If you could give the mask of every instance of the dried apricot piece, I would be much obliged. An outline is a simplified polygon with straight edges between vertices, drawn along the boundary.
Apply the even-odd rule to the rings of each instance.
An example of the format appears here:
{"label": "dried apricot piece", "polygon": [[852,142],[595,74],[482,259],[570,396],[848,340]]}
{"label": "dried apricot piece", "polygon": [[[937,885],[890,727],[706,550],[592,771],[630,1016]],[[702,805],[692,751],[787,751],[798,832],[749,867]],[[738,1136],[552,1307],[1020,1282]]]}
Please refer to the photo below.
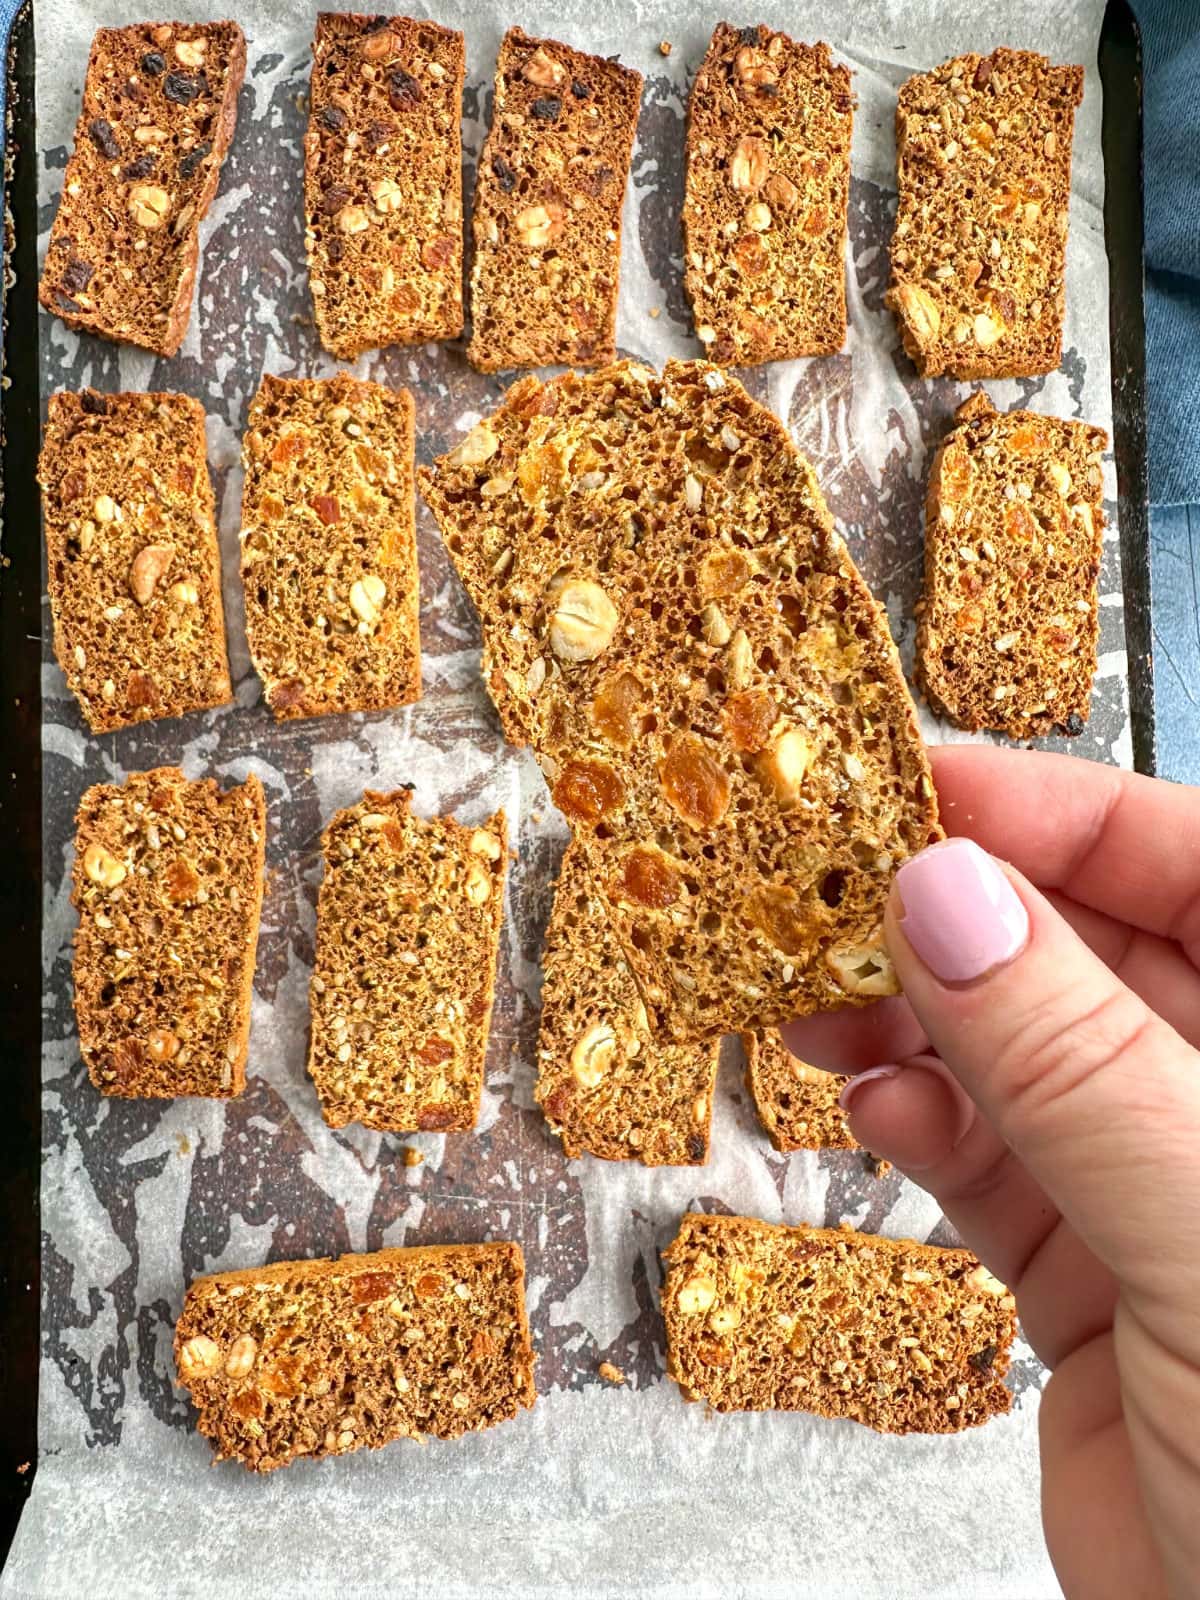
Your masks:
{"label": "dried apricot piece", "polygon": [[680,817],[697,829],[708,829],[719,823],[727,811],[730,798],[730,779],[722,766],[707,751],[699,739],[685,734],[674,741],[660,769],[660,779],[665,795]]}
{"label": "dried apricot piece", "polygon": [[595,823],[618,807],[624,799],[624,788],[616,772],[605,762],[594,760],[575,760],[566,764],[553,790],[553,801],[569,820]]}
{"label": "dried apricot piece", "polygon": [[318,494],[313,497],[309,503],[319,519],[323,524],[332,525],[341,521],[340,503],[336,496],[324,494]]}
{"label": "dried apricot piece", "polygon": [[602,737],[621,748],[627,748],[633,743],[636,732],[635,717],[642,701],[644,691],[640,682],[634,674],[624,671],[606,680],[601,686],[594,698],[591,711],[593,724]]}
{"label": "dried apricot piece", "polygon": [[619,897],[653,910],[665,909],[679,898],[681,886],[680,874],[673,862],[663,852],[647,847],[633,849],[625,859],[617,887]]}
{"label": "dried apricot piece", "polygon": [[788,955],[801,955],[807,950],[812,933],[800,896],[793,890],[782,885],[762,884],[747,899],[745,909],[752,922],[777,949]]}
{"label": "dried apricot piece", "polygon": [[273,465],[277,467],[285,466],[303,456],[308,447],[308,439],[301,431],[294,431],[280,437],[272,448],[270,459]]}
{"label": "dried apricot piece", "polygon": [[755,690],[732,695],[727,699],[721,713],[722,723],[731,744],[739,751],[754,752],[761,750],[766,744],[777,716],[777,706],[773,697],[765,691]]}
{"label": "dried apricot piece", "polygon": [[1037,526],[1030,508],[1022,501],[1012,501],[1004,508],[1004,535],[1019,545],[1030,545],[1036,540]]}
{"label": "dried apricot piece", "polygon": [[1033,454],[1044,448],[1049,442],[1048,430],[1040,420],[1028,420],[1018,425],[1009,437],[1009,447],[1012,452],[1019,455],[1028,455]]}
{"label": "dried apricot piece", "polygon": [[738,592],[749,580],[754,573],[750,560],[743,552],[731,548],[710,551],[704,558],[700,571],[700,592],[705,599],[728,597]]}
{"label": "dried apricot piece", "polygon": [[178,904],[191,900],[200,888],[200,879],[192,864],[178,857],[168,866],[165,876],[165,885],[168,897],[173,903]]}
{"label": "dried apricot piece", "polygon": [[369,1303],[393,1296],[397,1287],[394,1274],[378,1272],[368,1272],[359,1274],[353,1277],[350,1284],[351,1298],[355,1304]]}
{"label": "dried apricot piece", "polygon": [[531,505],[550,496],[563,494],[571,482],[569,468],[570,452],[563,440],[552,438],[539,445],[531,445],[522,454],[517,467],[518,482],[523,498]]}
{"label": "dried apricot piece", "polygon": [[948,444],[942,452],[938,480],[938,488],[942,502],[955,503],[967,497],[971,483],[971,470],[970,459],[966,449],[957,444]]}

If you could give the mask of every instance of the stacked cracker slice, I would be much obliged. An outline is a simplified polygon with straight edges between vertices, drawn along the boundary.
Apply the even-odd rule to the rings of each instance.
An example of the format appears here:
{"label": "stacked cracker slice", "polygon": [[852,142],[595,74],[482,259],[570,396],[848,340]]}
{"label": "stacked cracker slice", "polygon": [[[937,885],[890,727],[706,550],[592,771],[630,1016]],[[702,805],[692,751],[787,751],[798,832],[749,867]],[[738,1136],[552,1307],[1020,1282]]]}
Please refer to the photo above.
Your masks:
{"label": "stacked cracker slice", "polygon": [[[775,418],[713,365],[673,363],[662,376],[626,362],[586,377],[519,381],[497,412],[419,477],[454,561],[483,618],[483,672],[510,741],[532,744],[573,833],[548,941],[538,1097],[569,1148],[657,1161],[702,1160],[713,1067],[704,1047],[728,1031],[765,1029],[803,1011],[870,1000],[896,987],[878,932],[894,867],[939,834],[935,801],[908,694],[886,625],[833,527],[810,469]],[[786,1144],[813,1143],[815,1126],[837,1120],[837,1143],[848,1139],[826,1084],[807,1083],[792,1118],[780,1117],[780,1086],[752,1068],[766,1121]],[[598,942],[620,953],[604,981],[589,967],[588,953]],[[752,1060],[764,1069],[778,1048],[765,1041]],[[650,1138],[647,1117],[673,1133]]]}

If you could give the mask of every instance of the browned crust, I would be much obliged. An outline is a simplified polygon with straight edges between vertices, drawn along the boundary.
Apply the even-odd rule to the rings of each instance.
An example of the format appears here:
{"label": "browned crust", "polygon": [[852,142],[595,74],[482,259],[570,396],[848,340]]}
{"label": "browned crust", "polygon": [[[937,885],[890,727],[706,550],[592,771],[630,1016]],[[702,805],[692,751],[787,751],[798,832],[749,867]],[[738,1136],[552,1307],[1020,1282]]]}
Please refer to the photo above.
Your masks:
{"label": "browned crust", "polygon": [[463,329],[462,99],[465,70],[464,35],[428,21],[352,13],[320,13],[314,38],[309,121],[305,142],[306,243],[317,328],[324,346],[343,361],[380,347],[456,338]]}
{"label": "browned crust", "polygon": [[[601,365],[614,357],[623,205],[639,111],[642,76],[632,69],[548,39],[535,39],[513,26],[504,36],[498,57],[493,118],[479,163],[472,221],[475,255],[471,284],[472,337],[467,352],[471,365],[484,372],[552,364]],[[542,148],[555,148],[562,163],[547,165]],[[505,122],[506,111],[523,119],[519,126]],[[555,254],[548,264],[541,252],[549,245]]]}
{"label": "browned crust", "polygon": [[686,186],[683,214],[685,287],[707,358],[723,365],[749,365],[771,360],[836,353],[843,347],[847,323],[845,273],[853,102],[850,70],[834,62],[827,44],[803,45],[764,26],[740,28],[718,23],[689,97]]}
{"label": "browned crust", "polygon": [[[211,40],[228,30],[229,55],[212,137],[212,160],[206,163],[204,179],[191,203],[196,208],[180,242],[181,264],[179,280],[161,332],[117,327],[101,308],[90,310],[64,302],[54,263],[58,241],[66,238],[67,221],[61,204],[52,230],[39,290],[39,302],[70,327],[119,342],[129,342],[168,358],[178,352],[189,322],[193,290],[199,262],[199,229],[219,186],[221,169],[235,130],[239,94],[246,66],[246,43],[241,28],[231,20],[197,25],[183,24],[188,40],[203,35]],[[75,133],[75,150],[64,174],[64,193],[71,182],[88,182],[91,178],[78,152],[88,136],[87,130],[96,113],[97,73],[105,52],[120,44],[133,43],[148,50],[156,47],[155,33],[176,24],[139,24],[126,28],[98,30],[92,43],[80,114]],[[94,196],[97,205],[105,204],[103,192],[97,187]]]}
{"label": "browned crust", "polygon": [[705,1400],[716,1411],[801,1410],[832,1418],[847,1418],[887,1433],[950,1433],[981,1424],[1011,1408],[1012,1395],[1003,1383],[1017,1329],[1014,1299],[967,1251],[892,1240],[842,1229],[776,1226],[748,1217],[688,1213],[664,1256],[668,1269],[661,1296],[667,1339],[667,1371],[688,1400]]}
{"label": "browned crust", "polygon": [[[78,812],[72,902],[81,913],[74,949],[74,995],[81,1053],[94,1086],[104,1094],[124,1098],[235,1097],[244,1090],[256,951],[264,886],[266,807],[261,781],[251,773],[243,785],[221,792],[214,778],[189,782],[178,768],[165,767],[130,775],[124,786],[96,785],[84,793]],[[224,862],[215,877],[198,858],[205,846],[195,827],[181,842],[169,834],[165,817],[175,792],[224,808],[244,807],[248,814],[241,849],[250,851],[246,884],[228,914],[236,919],[221,926],[220,937],[230,941],[226,954],[189,947],[184,927],[179,927],[180,957],[162,966],[163,977],[155,983],[156,958],[166,959],[142,928],[157,909],[161,940],[171,929],[171,919],[180,904],[201,905],[195,890],[219,892]],[[127,852],[139,848],[151,825],[160,829],[160,845],[149,845],[156,868],[164,861],[157,890],[132,935],[143,943],[128,956],[141,991],[133,1026],[115,1043],[108,1037],[103,1016],[92,1004],[104,983],[118,984],[128,969],[127,962],[107,963],[96,915],[115,915],[108,897],[122,888],[99,884],[89,869],[89,845],[100,845],[128,869]],[[204,953],[211,957],[222,986],[233,983],[237,993],[226,1035],[197,1041],[186,1030],[195,1020],[197,984],[189,985],[191,969]],[[108,801],[118,801],[125,817],[125,846],[98,815]],[[178,897],[174,891],[176,861],[186,861],[195,875],[195,888]],[[194,1042],[206,1047],[200,1066],[178,1062]],[[167,1009],[175,1001],[182,1001],[185,1016],[177,1017]],[[167,804],[155,805],[156,790],[165,793]]]}
{"label": "browned crust", "polygon": [[[197,400],[174,393],[101,395],[89,390],[51,395],[38,465],[56,657],[93,733],[106,733],[152,719],[177,716],[226,704],[232,699],[226,643],[214,495],[206,457],[205,411]],[[144,547],[169,545],[175,552],[145,606],[134,600],[129,586],[133,561]],[[116,450],[157,423],[167,436],[163,452],[148,452],[141,480],[115,468]],[[115,501],[121,520],[103,528],[92,515],[102,492]],[[171,642],[186,625],[190,633],[192,610],[200,611],[196,647],[189,652]],[[196,602],[175,604],[168,595],[171,585],[185,580],[195,585]],[[169,476],[181,468],[192,473],[192,488],[180,491]],[[95,618],[76,616],[77,603],[94,602]],[[110,623],[99,614],[115,602],[123,614]]]}
{"label": "browned crust", "polygon": [[970,53],[910,79],[901,87],[896,112],[899,204],[891,248],[892,282],[884,301],[896,314],[905,349],[923,377],[948,374],[960,379],[1030,376],[1054,371],[1060,365],[1065,298],[1064,274],[1074,114],[1083,94],[1083,67],[1056,67],[1037,53],[1000,48],[987,57]]}

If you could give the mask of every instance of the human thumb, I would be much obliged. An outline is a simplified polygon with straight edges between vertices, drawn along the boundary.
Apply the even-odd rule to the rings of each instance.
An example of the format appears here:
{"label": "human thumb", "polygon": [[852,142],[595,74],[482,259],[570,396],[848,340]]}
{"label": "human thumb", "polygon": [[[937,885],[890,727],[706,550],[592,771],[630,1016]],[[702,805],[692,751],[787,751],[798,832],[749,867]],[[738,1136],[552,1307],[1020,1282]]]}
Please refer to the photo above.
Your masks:
{"label": "human thumb", "polygon": [[885,923],[887,944],[905,993],[938,1055],[1091,1249],[1144,1304],[1144,1312],[1178,1310],[1180,1274],[1194,1274],[1200,1255],[1200,1186],[1196,1166],[1200,1140],[1200,1055],[1116,978],[1033,886],[967,838],[953,838],[913,856],[896,874]]}

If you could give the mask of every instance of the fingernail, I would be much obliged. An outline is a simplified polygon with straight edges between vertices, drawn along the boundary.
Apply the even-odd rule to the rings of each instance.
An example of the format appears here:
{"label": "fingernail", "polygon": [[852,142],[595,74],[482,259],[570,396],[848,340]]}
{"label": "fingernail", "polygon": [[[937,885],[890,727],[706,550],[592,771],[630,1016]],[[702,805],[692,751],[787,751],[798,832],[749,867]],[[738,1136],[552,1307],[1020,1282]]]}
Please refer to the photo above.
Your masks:
{"label": "fingernail", "polygon": [[931,1055],[918,1055],[903,1063],[882,1065],[849,1078],[839,1097],[839,1105],[848,1115],[861,1092],[861,1086],[873,1080],[896,1078],[902,1074],[923,1073],[938,1080],[944,1089],[954,1112],[954,1128],[950,1148],[956,1148],[975,1122],[977,1111],[974,1103],[941,1060]]}
{"label": "fingernail", "polygon": [[903,1070],[899,1064],[885,1064],[868,1069],[849,1078],[843,1088],[839,1096],[839,1106],[848,1114],[851,1109],[852,1102],[863,1085],[872,1081],[895,1078]]}
{"label": "fingernail", "polygon": [[1029,926],[1026,911],[1011,884],[992,857],[967,838],[954,838],[930,847],[903,864],[895,880],[904,911],[899,924],[913,950],[934,975],[945,983],[969,983],[1010,962],[1027,942]]}

